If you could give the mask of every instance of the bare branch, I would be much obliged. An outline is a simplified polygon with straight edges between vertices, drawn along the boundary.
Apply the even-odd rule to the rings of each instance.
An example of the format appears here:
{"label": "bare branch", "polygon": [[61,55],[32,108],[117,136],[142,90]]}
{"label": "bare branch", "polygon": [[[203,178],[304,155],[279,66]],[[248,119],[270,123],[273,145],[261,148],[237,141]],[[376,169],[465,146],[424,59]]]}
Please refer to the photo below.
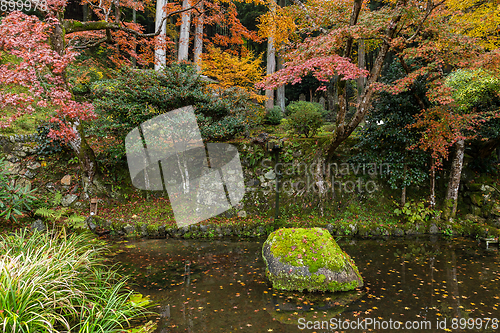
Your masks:
{"label": "bare branch", "polygon": [[421,21],[418,26],[414,34],[405,41],[409,42],[415,38],[417,36],[421,29],[423,25],[423,24],[427,19],[434,9],[445,3],[445,0],[442,1],[437,3],[434,5],[432,1],[433,0],[428,0],[427,2],[427,6],[426,13]]}
{"label": "bare branch", "polygon": [[132,29],[126,27],[121,24],[123,23],[97,21],[87,22],[82,22],[71,20],[65,20],[63,24],[66,33],[81,32],[87,31],[106,30],[121,30],[142,38],[155,37],[161,33],[161,28],[164,22],[171,16],[191,10],[196,10],[199,12],[197,8],[198,4],[204,0],[199,0],[195,5],[188,8],[183,9],[172,12],[166,15],[162,20],[157,31],[153,33],[144,34]]}
{"label": "bare branch", "polygon": [[102,43],[107,41],[107,37],[104,37],[91,44],[80,45],[78,46],[73,46],[73,49],[80,50],[89,48],[97,46]]}

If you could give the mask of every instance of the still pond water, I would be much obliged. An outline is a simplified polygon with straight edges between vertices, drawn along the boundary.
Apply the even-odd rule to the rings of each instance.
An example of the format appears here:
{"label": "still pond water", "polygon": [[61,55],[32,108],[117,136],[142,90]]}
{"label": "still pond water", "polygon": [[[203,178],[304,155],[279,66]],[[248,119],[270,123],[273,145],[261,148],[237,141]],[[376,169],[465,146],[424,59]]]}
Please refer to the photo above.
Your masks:
{"label": "still pond water", "polygon": [[[136,291],[149,296],[160,305],[156,309],[161,318],[156,332],[257,332],[319,332],[350,331],[399,332],[413,331],[444,332],[500,331],[500,310],[500,256],[496,244],[487,248],[472,239],[441,240],[428,238],[369,240],[340,239],[338,243],[355,261],[365,281],[365,287],[350,293],[305,293],[281,292],[272,289],[265,276],[265,267],[260,250],[265,239],[255,241],[151,240],[119,243],[117,253],[113,258],[122,272],[131,273]],[[314,329],[314,321],[324,322],[323,329]],[[347,329],[328,328],[327,323],[341,325]],[[402,322],[399,330],[389,329],[397,326],[397,322]],[[416,330],[405,329],[406,322],[412,327]],[[364,321],[356,330],[349,329]],[[311,329],[306,329],[307,320]]]}

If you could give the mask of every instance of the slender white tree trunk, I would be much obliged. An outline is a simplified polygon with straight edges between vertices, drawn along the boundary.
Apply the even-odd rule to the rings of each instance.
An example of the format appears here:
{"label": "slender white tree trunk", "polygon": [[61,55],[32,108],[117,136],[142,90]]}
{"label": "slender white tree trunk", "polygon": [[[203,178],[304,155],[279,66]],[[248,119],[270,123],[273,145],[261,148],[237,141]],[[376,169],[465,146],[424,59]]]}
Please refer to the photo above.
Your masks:
{"label": "slender white tree trunk", "polygon": [[[178,61],[188,60],[189,42],[190,29],[191,11],[186,11],[182,13],[182,22],[180,30],[179,40]],[[183,9],[189,8],[190,6],[189,0],[183,0]]]}
{"label": "slender white tree trunk", "polygon": [[[274,73],[276,68],[276,60],[275,55],[274,38],[271,36],[268,37],[267,56],[267,75],[270,75]],[[266,110],[271,110],[274,106],[274,90],[268,88],[265,92],[265,96],[267,97],[266,104]]]}
{"label": "slender white tree trunk", "polygon": [[[366,56],[364,40],[359,40],[358,43],[358,67],[364,69],[365,69],[366,65],[365,56]],[[360,98],[365,88],[366,81],[366,77],[359,77],[357,81],[358,88],[357,91],[357,102],[360,103]]]}
{"label": "slender white tree trunk", "polygon": [[[285,111],[285,85],[284,85],[277,87],[277,104],[281,109],[282,113],[286,112]],[[279,70],[283,68],[283,58],[280,56],[278,56],[277,59],[277,70]]]}
{"label": "slender white tree trunk", "polygon": [[197,71],[199,74],[201,71],[201,58],[203,47],[203,35],[204,27],[203,2],[200,2],[199,8],[201,13],[198,17],[195,30],[194,51],[194,60]]}
{"label": "slender white tree trunk", "polygon": [[[166,51],[164,47],[157,46],[155,49],[155,71],[158,71],[166,66]],[[162,20],[166,15],[164,8],[168,1],[166,0],[157,0],[156,9],[155,32],[159,29]],[[164,21],[161,27],[161,32],[159,37],[165,39],[166,37],[166,21]]]}

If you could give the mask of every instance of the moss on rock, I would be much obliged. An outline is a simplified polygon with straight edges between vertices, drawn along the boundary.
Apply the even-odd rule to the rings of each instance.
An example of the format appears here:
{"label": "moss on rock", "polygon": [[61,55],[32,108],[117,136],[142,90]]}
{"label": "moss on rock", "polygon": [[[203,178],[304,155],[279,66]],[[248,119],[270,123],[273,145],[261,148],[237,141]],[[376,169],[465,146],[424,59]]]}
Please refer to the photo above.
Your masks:
{"label": "moss on rock", "polygon": [[270,234],[263,247],[263,257],[266,263],[266,274],[275,288],[283,290],[334,291],[347,291],[363,285],[363,281],[356,266],[350,257],[342,251],[328,231],[321,228],[284,228],[277,230]]}

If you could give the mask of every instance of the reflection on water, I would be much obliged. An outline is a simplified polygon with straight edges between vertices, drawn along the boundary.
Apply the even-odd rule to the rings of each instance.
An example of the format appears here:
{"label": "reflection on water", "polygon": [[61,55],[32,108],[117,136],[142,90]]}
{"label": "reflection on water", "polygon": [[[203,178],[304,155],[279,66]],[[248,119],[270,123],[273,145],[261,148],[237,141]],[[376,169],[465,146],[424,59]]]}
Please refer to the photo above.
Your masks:
{"label": "reflection on water", "polygon": [[[361,321],[368,318],[384,321],[429,321],[431,325],[429,332],[445,332],[437,327],[437,320],[442,324],[446,318],[446,328],[452,329],[452,318],[474,319],[479,318],[500,318],[500,261],[497,249],[480,247],[477,242],[469,239],[441,240],[426,238],[416,238],[412,240],[340,240],[339,245],[356,261],[365,282],[365,288],[348,293],[311,293],[283,292],[272,289],[265,276],[261,250],[263,240],[253,242],[239,241],[150,240],[117,244],[118,248],[126,251],[117,254],[113,260],[119,262],[122,270],[132,275],[137,291],[148,295],[160,305],[156,310],[161,316],[158,332],[329,332],[325,329],[299,329],[298,324],[305,321]],[[480,331],[496,331],[500,330],[484,330],[485,323]],[[478,321],[470,327],[479,327]],[[369,331],[365,327],[357,331]]]}

